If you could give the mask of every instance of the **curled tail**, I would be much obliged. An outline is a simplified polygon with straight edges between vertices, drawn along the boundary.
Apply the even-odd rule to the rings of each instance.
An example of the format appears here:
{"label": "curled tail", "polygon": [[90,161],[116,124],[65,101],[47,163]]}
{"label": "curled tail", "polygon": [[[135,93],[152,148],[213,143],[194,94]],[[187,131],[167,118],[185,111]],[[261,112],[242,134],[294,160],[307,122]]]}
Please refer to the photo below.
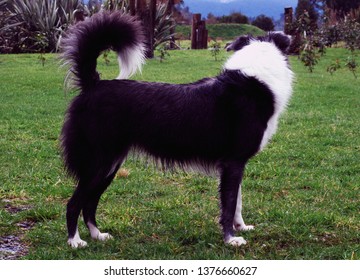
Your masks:
{"label": "curled tail", "polygon": [[72,79],[76,87],[80,89],[82,93],[88,92],[87,90],[92,88],[99,79],[99,75],[96,70],[97,59],[101,52],[108,49],[111,49],[118,53],[118,58],[120,66],[120,73],[117,79],[125,79],[131,76],[138,70],[140,70],[145,58],[144,51],[145,53],[145,38],[140,22],[133,17],[129,15],[118,12],[111,13],[105,12],[101,12],[73,26],[62,40],[61,44],[62,52],[62,57],[66,64],[70,64],[69,75],[72,75]]}

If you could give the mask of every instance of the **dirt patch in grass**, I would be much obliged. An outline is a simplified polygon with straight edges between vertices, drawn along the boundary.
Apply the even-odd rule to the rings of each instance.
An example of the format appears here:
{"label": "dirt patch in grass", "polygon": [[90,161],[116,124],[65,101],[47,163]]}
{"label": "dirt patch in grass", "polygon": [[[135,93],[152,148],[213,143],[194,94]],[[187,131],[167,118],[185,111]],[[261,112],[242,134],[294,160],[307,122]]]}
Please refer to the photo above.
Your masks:
{"label": "dirt patch in grass", "polygon": [[[30,220],[24,220],[16,224],[19,230],[12,234],[5,236],[0,236],[0,260],[13,260],[18,259],[28,254],[28,247],[23,240],[23,238],[25,231],[30,230],[35,224],[35,222]],[[7,203],[4,207],[7,212],[14,215],[22,211],[28,210],[33,207],[26,205],[21,206],[17,206],[10,204],[8,200]]]}
{"label": "dirt patch in grass", "polygon": [[6,211],[10,213],[11,214],[15,214],[19,212],[31,209],[31,206],[23,205],[25,206],[14,206],[10,204],[6,204],[4,207]]}
{"label": "dirt patch in grass", "polygon": [[28,250],[27,246],[22,242],[21,237],[22,236],[12,235],[7,235],[9,236],[0,237],[0,259],[2,260],[6,260],[6,259],[10,260],[14,260],[19,258],[27,254]]}

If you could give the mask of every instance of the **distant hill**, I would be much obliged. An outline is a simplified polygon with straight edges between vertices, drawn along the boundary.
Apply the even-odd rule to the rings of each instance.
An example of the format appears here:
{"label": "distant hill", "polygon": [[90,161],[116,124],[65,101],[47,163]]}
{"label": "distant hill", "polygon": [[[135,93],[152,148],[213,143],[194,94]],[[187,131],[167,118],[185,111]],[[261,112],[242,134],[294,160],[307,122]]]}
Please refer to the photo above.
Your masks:
{"label": "distant hill", "polygon": [[[231,40],[241,35],[247,34],[251,34],[255,36],[264,34],[264,31],[254,26],[245,24],[209,24],[206,26],[208,31],[210,39],[216,39],[220,38],[226,40]],[[187,25],[178,25],[176,28],[176,33],[183,38],[190,39],[191,27]]]}
{"label": "distant hill", "polygon": [[291,6],[295,8],[297,5],[298,0],[185,0],[185,6],[189,6],[191,13],[201,13],[203,17],[206,17],[210,12],[216,16],[228,15],[232,12],[240,12],[244,14],[249,17],[255,17],[261,14],[264,14],[275,19],[279,19],[281,14],[284,13],[284,8]]}

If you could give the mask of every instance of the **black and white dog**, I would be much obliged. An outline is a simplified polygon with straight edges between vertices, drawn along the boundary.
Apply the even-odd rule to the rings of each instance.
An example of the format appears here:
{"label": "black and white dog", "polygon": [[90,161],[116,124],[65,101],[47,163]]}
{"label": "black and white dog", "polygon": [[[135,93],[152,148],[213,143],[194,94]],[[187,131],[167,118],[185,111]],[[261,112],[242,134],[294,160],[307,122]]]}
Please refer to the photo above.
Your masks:
{"label": "black and white dog", "polygon": [[[171,84],[133,81],[126,79],[132,74],[139,70],[144,61],[144,36],[140,23],[132,17],[119,13],[99,13],[73,27],[63,40],[63,58],[70,66],[70,73],[80,93],[69,106],[61,137],[64,160],[68,171],[77,180],[77,187],[67,206],[68,244],[74,247],[85,247],[87,243],[80,238],[77,225],[80,211],[93,239],[104,240],[111,238],[110,234],[100,232],[96,225],[95,214],[100,197],[111,182],[130,149],[151,155],[166,166],[177,166],[184,167],[194,165],[201,166],[206,170],[217,170],[220,177],[219,187],[221,207],[220,223],[222,227],[225,243],[237,246],[247,243],[243,238],[234,236],[235,230],[250,230],[254,227],[245,224],[242,215],[241,181],[246,162],[264,147],[276,130],[279,116],[284,111],[292,91],[293,72],[289,69],[286,52],[291,40],[286,35],[279,33],[270,33],[266,36],[255,38],[239,38],[240,44],[234,43],[228,47],[236,52],[225,63],[222,73],[215,77],[207,78],[188,84]],[[96,70],[96,61],[101,51],[110,48],[117,52],[121,70],[117,80],[101,80]]]}

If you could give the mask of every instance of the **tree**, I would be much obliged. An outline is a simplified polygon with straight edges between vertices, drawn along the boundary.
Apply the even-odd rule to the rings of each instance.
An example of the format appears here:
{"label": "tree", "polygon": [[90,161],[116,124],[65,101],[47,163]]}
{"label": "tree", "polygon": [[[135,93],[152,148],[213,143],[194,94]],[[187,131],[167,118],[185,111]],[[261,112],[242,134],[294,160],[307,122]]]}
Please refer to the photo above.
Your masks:
{"label": "tree", "polygon": [[248,17],[239,12],[234,12],[227,16],[223,16],[218,18],[218,21],[222,23],[231,23],[248,24],[249,22]]}
{"label": "tree", "polygon": [[310,0],[310,1],[314,6],[317,10],[321,10],[326,14],[330,12],[334,15],[335,15],[336,20],[340,20],[342,19],[349,14],[357,15],[359,23],[360,21],[360,0]]}
{"label": "tree", "polygon": [[360,0],[323,0],[328,8],[335,10],[341,15],[345,15],[351,11],[352,10],[358,9],[360,6]]}
{"label": "tree", "polygon": [[180,2],[181,3],[177,4],[174,6],[173,15],[174,18],[177,23],[186,24],[191,24],[192,18],[192,14],[188,6],[185,6],[184,3]]}
{"label": "tree", "polygon": [[311,29],[317,29],[317,24],[319,16],[319,15],[315,8],[314,1],[308,0],[298,0],[298,4],[295,11],[295,16],[297,21],[299,21],[299,19],[304,18],[304,14],[306,14],[306,18],[309,22],[305,24]]}
{"label": "tree", "polygon": [[252,21],[252,25],[256,26],[265,31],[273,31],[275,26],[274,25],[273,20],[269,17],[266,16],[262,14],[258,16],[257,16],[253,22]]}
{"label": "tree", "polygon": [[211,13],[208,13],[206,21],[206,23],[211,24],[215,24],[217,23],[217,19],[215,15]]}

